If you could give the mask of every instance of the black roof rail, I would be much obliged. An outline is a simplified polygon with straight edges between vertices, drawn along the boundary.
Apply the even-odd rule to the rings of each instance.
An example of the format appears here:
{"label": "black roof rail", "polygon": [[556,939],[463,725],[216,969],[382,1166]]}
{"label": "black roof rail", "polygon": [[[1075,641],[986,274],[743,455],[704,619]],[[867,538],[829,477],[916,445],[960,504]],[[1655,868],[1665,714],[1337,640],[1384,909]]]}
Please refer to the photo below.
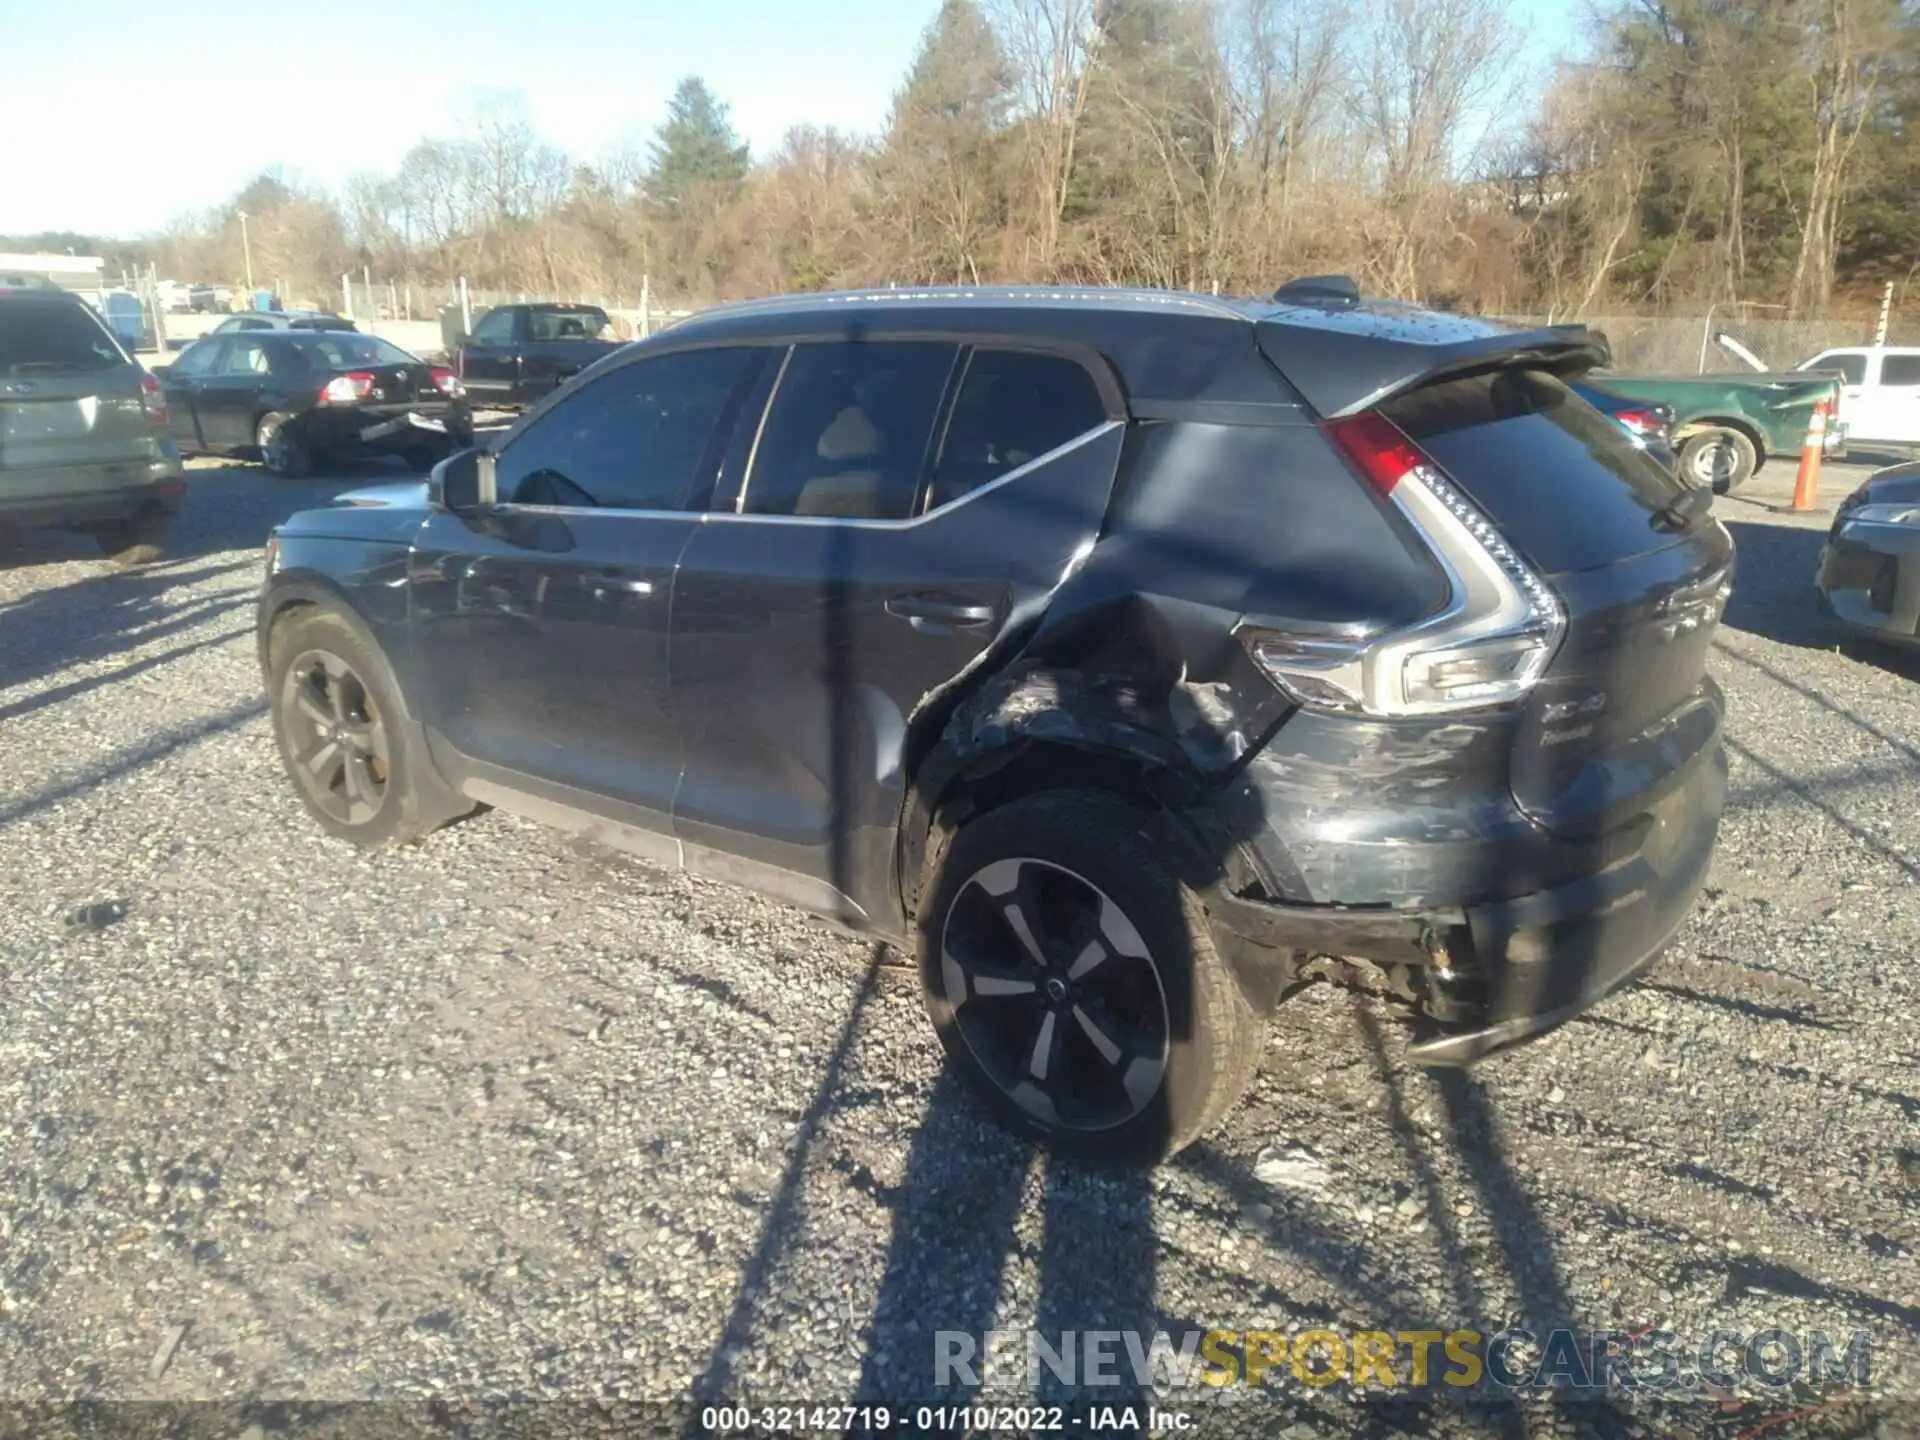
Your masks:
{"label": "black roof rail", "polygon": [[1301,277],[1289,281],[1277,289],[1271,297],[1275,302],[1348,308],[1358,305],[1361,297],[1357,284],[1351,276],[1335,274]]}

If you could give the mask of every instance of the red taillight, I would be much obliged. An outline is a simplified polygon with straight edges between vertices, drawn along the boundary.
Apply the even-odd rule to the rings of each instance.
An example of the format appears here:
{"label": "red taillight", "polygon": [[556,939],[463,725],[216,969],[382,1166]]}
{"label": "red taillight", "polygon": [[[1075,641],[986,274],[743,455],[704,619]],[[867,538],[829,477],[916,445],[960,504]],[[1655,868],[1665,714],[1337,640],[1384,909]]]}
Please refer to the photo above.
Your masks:
{"label": "red taillight", "polygon": [[141,379],[142,401],[144,411],[151,424],[164,427],[168,422],[168,412],[162,387],[154,376],[143,372]]}
{"label": "red taillight", "polygon": [[446,367],[435,366],[431,371],[432,382],[441,393],[449,398],[462,398],[465,394],[464,385],[454,371]]}
{"label": "red taillight", "polygon": [[1364,412],[1353,417],[1328,423],[1325,427],[1327,434],[1359,473],[1383,495],[1389,495],[1402,478],[1425,463],[1425,457],[1391,421],[1377,412]]}
{"label": "red taillight", "polygon": [[1619,424],[1638,434],[1647,435],[1656,434],[1663,428],[1659,416],[1653,412],[1641,410],[1629,410],[1616,413],[1615,418]]}
{"label": "red taillight", "polygon": [[318,398],[319,404],[349,404],[366,399],[372,392],[376,378],[368,372],[349,372],[333,378],[321,391]]}

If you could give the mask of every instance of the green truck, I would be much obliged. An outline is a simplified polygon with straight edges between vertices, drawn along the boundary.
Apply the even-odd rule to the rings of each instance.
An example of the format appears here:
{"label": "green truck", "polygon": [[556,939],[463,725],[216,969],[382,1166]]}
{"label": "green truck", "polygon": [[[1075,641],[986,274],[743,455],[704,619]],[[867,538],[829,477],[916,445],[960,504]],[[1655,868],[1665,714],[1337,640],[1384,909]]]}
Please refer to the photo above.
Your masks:
{"label": "green truck", "polygon": [[1688,483],[1726,493],[1744,484],[1769,457],[1798,455],[1804,446],[1817,401],[1829,401],[1829,417],[1824,444],[1828,455],[1844,449],[1844,417],[1832,418],[1839,395],[1838,375],[1798,372],[1645,376],[1593,372],[1590,381],[1618,395],[1671,407],[1674,414],[1674,440],[1681,477]]}

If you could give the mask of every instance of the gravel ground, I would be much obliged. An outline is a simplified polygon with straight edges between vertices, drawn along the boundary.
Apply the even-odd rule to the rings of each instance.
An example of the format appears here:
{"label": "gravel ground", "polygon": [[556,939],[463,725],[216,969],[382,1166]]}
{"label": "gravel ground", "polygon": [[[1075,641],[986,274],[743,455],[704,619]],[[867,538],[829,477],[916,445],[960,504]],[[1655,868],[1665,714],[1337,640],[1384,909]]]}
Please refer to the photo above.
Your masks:
{"label": "gravel ground", "polygon": [[[873,950],[773,903],[649,868],[497,813],[478,816],[404,852],[368,857],[322,837],[291,797],[264,721],[250,629],[260,540],[277,517],[385,470],[295,484],[220,464],[199,468],[169,563],[117,575],[70,537],[0,536],[0,1397],[13,1401],[630,1400],[932,1399],[933,1330],[1436,1328],[1670,1329],[1693,1346],[1715,1329],[1872,1332],[1874,1399],[1795,1389],[1679,1408],[1629,1396],[1481,1412],[1444,1397],[1359,1405],[1346,1386],[1176,1394],[1174,1410],[1224,1400],[1208,1433],[1758,1434],[1767,1417],[1814,1409],[1764,1433],[1912,1434],[1920,1417],[1920,1045],[1911,1016],[1920,914],[1920,670],[1837,652],[1813,618],[1808,581],[1825,518],[1777,514],[1778,489],[1721,502],[1744,564],[1715,665],[1731,699],[1732,797],[1711,887],[1667,959],[1643,982],[1541,1044],[1438,1082],[1405,1063],[1405,1018],[1389,1004],[1320,985],[1282,1007],[1255,1092],[1220,1134],[1148,1177],[1049,1167],[992,1127],[945,1077],[910,976]],[[294,1411],[233,1411],[227,1434],[269,1434]],[[1827,475],[1829,505],[1852,485],[1844,468]]]}

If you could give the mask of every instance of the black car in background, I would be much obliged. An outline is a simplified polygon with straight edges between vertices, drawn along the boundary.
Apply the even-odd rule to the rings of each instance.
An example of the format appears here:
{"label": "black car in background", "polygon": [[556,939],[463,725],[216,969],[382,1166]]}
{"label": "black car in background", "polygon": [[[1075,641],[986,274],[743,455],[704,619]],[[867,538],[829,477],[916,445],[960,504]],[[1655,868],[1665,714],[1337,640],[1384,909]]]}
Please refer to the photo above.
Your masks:
{"label": "black car in background", "polygon": [[1566,385],[1607,351],[1579,328],[1521,329],[1361,300],[1349,280],[1320,280],[1257,303],[1154,292],[1023,289],[816,295],[717,308],[606,358],[516,425],[496,449],[450,457],[425,484],[364,491],[292,517],[271,536],[257,631],[276,737],[296,794],[327,833],[368,846],[411,840],[484,803],[600,838],[661,864],[750,886],[917,950],[925,1004],[955,1068],[1011,1127],[1072,1152],[1151,1160],[1188,1142],[1226,1115],[1261,1064],[1268,1010],[1319,953],[1371,960],[1424,1009],[1422,1062],[1461,1064],[1559,1025],[1650,964],[1687,916],[1710,861],[1723,801],[1722,699],[1705,666],[1734,560],[1727,530]]}
{"label": "black car in background", "polygon": [[473,334],[460,338],[452,353],[453,367],[477,404],[511,409],[532,404],[619,347],[609,315],[597,306],[546,302],[505,305],[488,311],[476,321]]}
{"label": "black car in background", "polygon": [[1669,472],[1677,474],[1677,455],[1673,445],[1675,416],[1672,407],[1623,396],[1591,381],[1573,380],[1569,386],[1591,405],[1613,420],[1643,449]]}
{"label": "black car in background", "polygon": [[248,311],[233,315],[217,323],[206,333],[216,335],[252,330],[307,330],[357,332],[357,323],[344,317],[319,311],[297,310],[293,311]]}
{"label": "black car in background", "polygon": [[155,368],[163,382],[173,436],[185,453],[257,457],[275,474],[296,477],[309,473],[318,458],[346,458],[365,453],[393,453],[424,470],[455,448],[472,443],[472,418],[461,387],[449,369],[427,364],[387,341],[357,333],[287,329],[206,336],[190,345],[172,365]]}

